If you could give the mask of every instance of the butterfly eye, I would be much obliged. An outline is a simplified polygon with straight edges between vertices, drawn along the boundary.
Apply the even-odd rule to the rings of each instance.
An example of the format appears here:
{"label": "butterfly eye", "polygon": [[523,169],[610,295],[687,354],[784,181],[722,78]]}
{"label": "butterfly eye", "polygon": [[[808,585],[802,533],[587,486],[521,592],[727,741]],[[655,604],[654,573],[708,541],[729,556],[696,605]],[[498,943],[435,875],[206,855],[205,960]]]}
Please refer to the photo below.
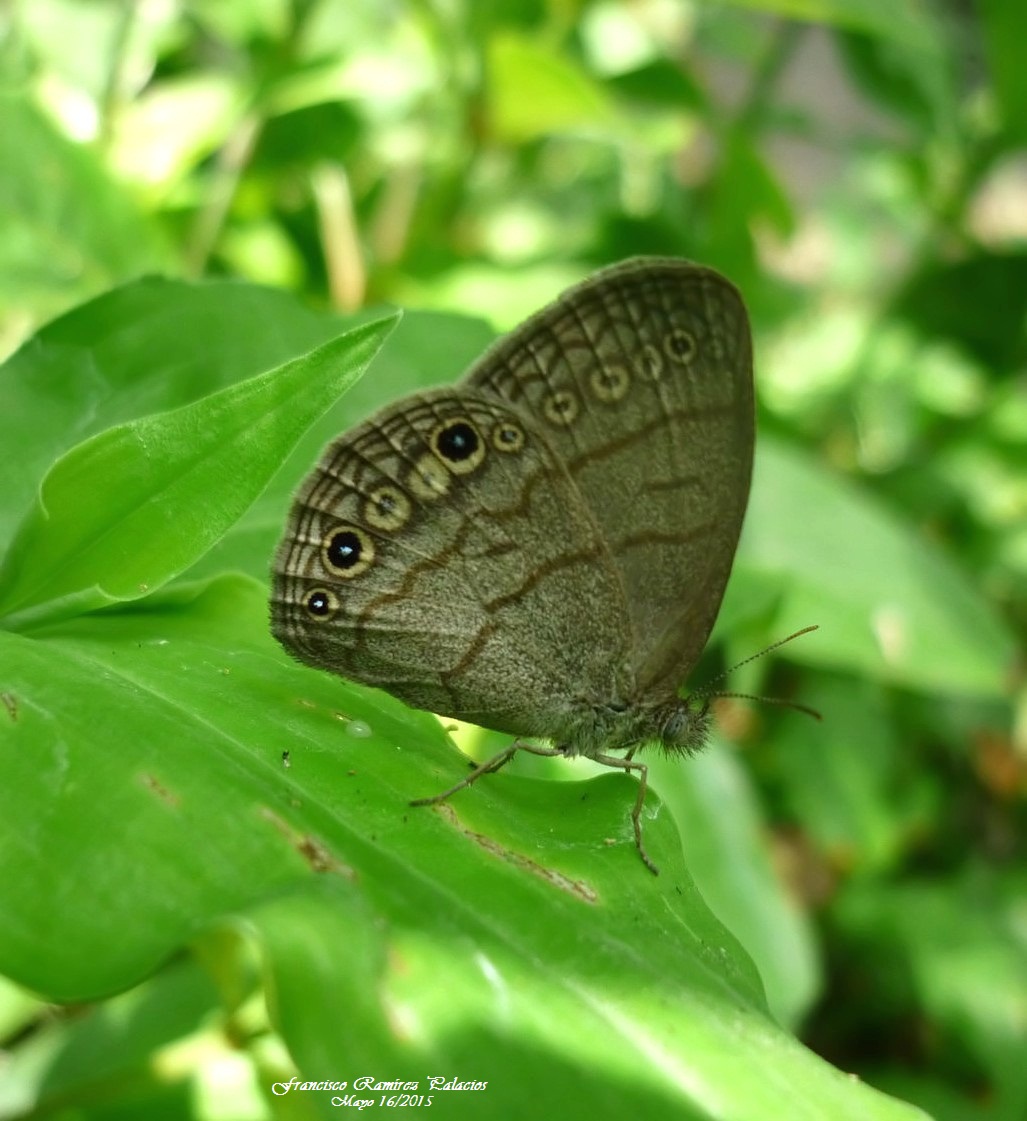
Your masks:
{"label": "butterfly eye", "polygon": [[579,410],[579,402],[574,393],[566,390],[560,390],[551,394],[544,399],[542,406],[545,417],[553,424],[560,427],[569,427],[577,417]]}
{"label": "butterfly eye", "polygon": [[516,452],[522,449],[525,443],[525,434],[523,429],[518,425],[508,421],[504,421],[497,424],[492,431],[492,444],[500,452]]}
{"label": "butterfly eye", "polygon": [[374,544],[369,535],[356,527],[344,526],[334,530],[324,538],[322,545],[322,557],[326,566],[333,574],[347,578],[355,577],[365,571],[373,562],[375,553]]}
{"label": "butterfly eye", "polygon": [[325,589],[315,589],[308,594],[304,602],[304,606],[308,615],[317,620],[324,620],[334,615],[338,609],[339,605],[337,598],[329,591]]}
{"label": "butterfly eye", "polygon": [[601,402],[611,404],[618,402],[626,395],[630,386],[630,375],[623,365],[604,365],[598,367],[591,373],[589,382],[592,393]]}
{"label": "butterfly eye", "polygon": [[400,529],[409,519],[411,512],[411,504],[406,495],[397,487],[390,485],[380,485],[370,493],[364,506],[364,517],[369,524],[375,528],[391,532]]}
{"label": "butterfly eye", "polygon": [[676,328],[667,333],[664,339],[664,350],[668,358],[673,362],[686,364],[694,358],[698,349],[694,335],[684,329]]}
{"label": "butterfly eye", "polygon": [[469,421],[463,418],[447,422],[436,430],[431,436],[431,446],[435,452],[455,474],[466,474],[476,469],[484,459],[485,447],[477,431]]}

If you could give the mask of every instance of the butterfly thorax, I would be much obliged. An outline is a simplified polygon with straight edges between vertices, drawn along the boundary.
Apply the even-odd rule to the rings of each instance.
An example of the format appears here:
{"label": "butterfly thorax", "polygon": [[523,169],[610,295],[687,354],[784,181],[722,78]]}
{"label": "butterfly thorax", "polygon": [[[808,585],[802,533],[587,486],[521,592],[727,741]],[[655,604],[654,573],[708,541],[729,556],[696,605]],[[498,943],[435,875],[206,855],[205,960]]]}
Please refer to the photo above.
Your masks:
{"label": "butterfly thorax", "polygon": [[670,754],[691,754],[701,749],[707,741],[710,717],[705,705],[697,709],[687,699],[675,698],[669,701],[650,705],[607,704],[578,706],[569,720],[565,732],[557,740],[558,746],[568,755],[580,755],[592,758],[610,752],[633,751],[648,745],[661,747]]}

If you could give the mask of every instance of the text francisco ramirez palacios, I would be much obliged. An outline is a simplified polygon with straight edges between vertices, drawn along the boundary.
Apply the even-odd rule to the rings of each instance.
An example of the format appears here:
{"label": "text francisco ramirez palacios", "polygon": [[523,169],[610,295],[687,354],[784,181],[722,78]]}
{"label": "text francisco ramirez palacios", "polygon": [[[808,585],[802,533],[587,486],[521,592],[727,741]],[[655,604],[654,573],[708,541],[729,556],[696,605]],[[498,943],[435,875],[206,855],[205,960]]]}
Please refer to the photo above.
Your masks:
{"label": "text francisco ramirez palacios", "polygon": [[329,1092],[333,1094],[331,1105],[339,1107],[355,1107],[360,1110],[371,1107],[430,1107],[435,1093],[454,1091],[482,1091],[487,1089],[488,1081],[463,1079],[437,1075],[418,1080],[381,1080],[373,1076],[359,1076],[351,1081],[304,1081],[294,1076],[287,1082],[273,1082],[271,1089],[275,1095],[281,1096],[292,1091]]}

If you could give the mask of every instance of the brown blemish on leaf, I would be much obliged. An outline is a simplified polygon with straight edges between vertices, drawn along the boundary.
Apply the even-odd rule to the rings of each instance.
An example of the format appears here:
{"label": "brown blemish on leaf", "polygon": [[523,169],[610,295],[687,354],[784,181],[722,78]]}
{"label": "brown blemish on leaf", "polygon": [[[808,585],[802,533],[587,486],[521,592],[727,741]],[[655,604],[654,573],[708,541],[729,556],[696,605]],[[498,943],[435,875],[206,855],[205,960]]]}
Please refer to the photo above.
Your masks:
{"label": "brown blemish on leaf", "polygon": [[16,697],[12,694],[7,692],[0,693],[0,698],[12,722],[16,722],[18,718],[18,706]]}
{"label": "brown blemish on leaf", "polygon": [[156,777],[148,773],[142,773],[139,777],[146,788],[151,791],[167,804],[175,808],[179,808],[181,801],[179,797],[161,783]]}
{"label": "brown blemish on leaf", "polygon": [[547,868],[526,856],[508,849],[492,838],[469,829],[462,825],[452,807],[445,803],[432,807],[466,836],[490,854],[540,878],[557,888],[575,896],[585,902],[596,905],[599,896],[591,886],[580,880],[575,880],[552,869]]}
{"label": "brown blemish on leaf", "polygon": [[320,873],[334,871],[344,875],[348,874],[351,879],[356,878],[351,870],[334,858],[324,844],[318,839],[306,833],[300,840],[297,850],[307,861],[312,871]]}
{"label": "brown blemish on leaf", "polygon": [[316,873],[335,872],[354,882],[358,879],[356,871],[336,857],[322,840],[309,834],[302,834],[267,807],[261,807],[259,812],[261,816],[272,825],[297,853],[304,858],[311,870]]}

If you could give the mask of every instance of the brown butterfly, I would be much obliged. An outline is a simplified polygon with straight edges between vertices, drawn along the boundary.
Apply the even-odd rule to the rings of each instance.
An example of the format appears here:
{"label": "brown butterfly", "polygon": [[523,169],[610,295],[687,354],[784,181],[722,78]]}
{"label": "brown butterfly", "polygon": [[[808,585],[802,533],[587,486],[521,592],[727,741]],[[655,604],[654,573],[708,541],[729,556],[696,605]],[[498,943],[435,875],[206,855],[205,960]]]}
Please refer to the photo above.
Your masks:
{"label": "brown butterfly", "polygon": [[552,748],[517,740],[448,790],[413,804],[441,801],[524,750],[544,755],[583,756],[638,775],[641,783],[631,816],[638,852],[654,873],[640,831],[648,768],[634,757],[647,744],[683,754],[701,748],[708,734],[708,701],[677,696],[708,640],[732,565],[749,493],[754,441],[752,354],[747,311],[737,290],[713,270],[675,259],[638,258],[610,267],[569,290],[492,347],[457,385],[403,397],[331,443],[298,492],[274,565],[272,628],[279,641],[302,662],[384,689],[414,706],[523,737],[544,737]]}

